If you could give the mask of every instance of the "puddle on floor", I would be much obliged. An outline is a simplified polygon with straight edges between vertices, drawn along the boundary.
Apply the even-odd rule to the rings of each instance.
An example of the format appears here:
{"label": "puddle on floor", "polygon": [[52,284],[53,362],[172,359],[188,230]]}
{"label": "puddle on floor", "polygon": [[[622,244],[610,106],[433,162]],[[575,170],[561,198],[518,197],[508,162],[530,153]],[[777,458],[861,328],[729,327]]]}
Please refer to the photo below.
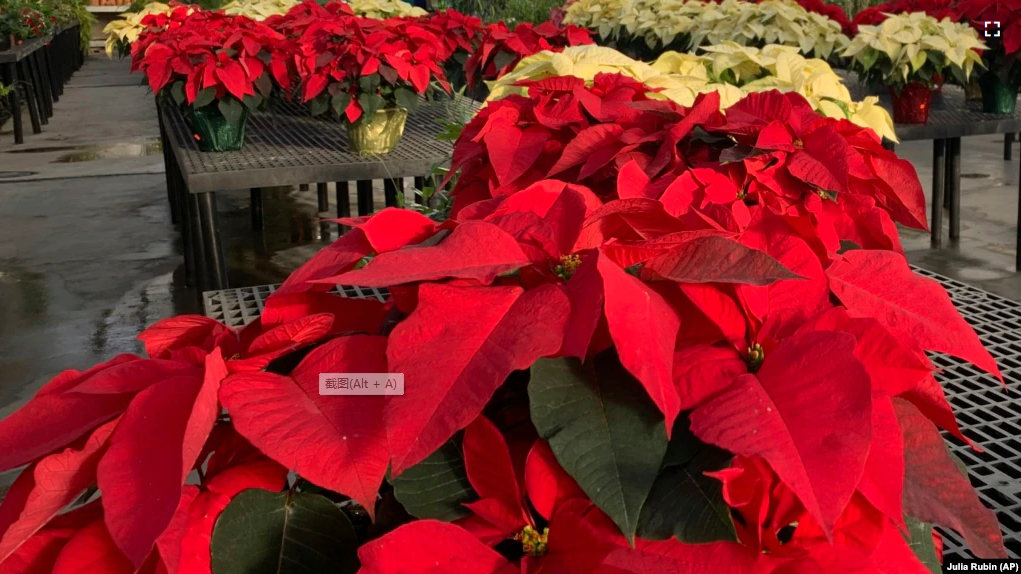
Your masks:
{"label": "puddle on floor", "polygon": [[0,180],[27,177],[35,175],[38,172],[21,171],[0,171]]}
{"label": "puddle on floor", "polygon": [[134,142],[114,142],[75,146],[64,146],[17,149],[6,152],[12,154],[23,154],[69,152],[58,157],[51,163],[70,163],[91,161],[103,159],[156,156],[162,153],[161,141],[157,138],[146,138],[146,139]]}

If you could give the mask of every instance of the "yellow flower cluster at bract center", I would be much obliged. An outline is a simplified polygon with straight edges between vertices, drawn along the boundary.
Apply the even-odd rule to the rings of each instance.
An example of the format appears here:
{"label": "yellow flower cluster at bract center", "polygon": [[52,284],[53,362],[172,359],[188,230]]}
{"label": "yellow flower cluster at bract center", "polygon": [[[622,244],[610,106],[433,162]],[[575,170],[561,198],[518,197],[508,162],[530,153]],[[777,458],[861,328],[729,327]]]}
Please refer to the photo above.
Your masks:
{"label": "yellow flower cluster at bract center", "polygon": [[823,15],[807,11],[792,0],[769,0],[759,3],[736,0],[725,0],[719,4],[694,0],[578,0],[568,7],[564,22],[594,29],[605,39],[642,39],[650,48],[671,46],[676,40],[678,49],[686,51],[705,45],[714,45],[727,41],[745,45],[779,44],[797,47],[803,55],[825,58],[847,47],[849,40],[841,31],[839,23]]}
{"label": "yellow flower cluster at bract center", "polygon": [[348,2],[355,14],[369,18],[384,19],[392,17],[417,17],[427,15],[428,11],[399,0],[349,0]]}
{"label": "yellow flower cluster at bract center", "polygon": [[153,14],[163,14],[172,12],[172,7],[164,3],[154,2],[144,6],[139,12],[125,12],[119,19],[112,21],[104,28],[103,32],[108,35],[105,46],[108,57],[113,58],[115,51],[136,41],[143,30],[142,20],[147,16]]}
{"label": "yellow flower cluster at bract center", "polygon": [[651,88],[650,97],[671,100],[682,106],[690,107],[698,95],[715,91],[721,95],[721,107],[727,108],[752,92],[775,90],[799,93],[823,116],[849,120],[858,125],[870,128],[881,136],[897,142],[891,117],[878,103],[878,97],[869,97],[859,102],[854,101],[841,79],[824,60],[803,58],[794,47],[771,45],[756,49],[728,42],[706,48],[705,56],[666,51],[652,65],[632,59],[611,48],[595,46],[570,47],[559,53],[541,52],[522,60],[511,73],[490,84],[490,101],[512,94],[524,94],[528,89],[514,84],[527,80],[536,80],[557,76],[575,76],[591,82],[598,73],[618,73],[644,83]]}
{"label": "yellow flower cluster at bract center", "polygon": [[262,21],[271,16],[276,15],[282,15],[286,13],[293,7],[299,4],[301,0],[235,0],[221,7],[221,9],[224,13],[230,15],[238,15],[247,17],[257,21]]}
{"label": "yellow flower cluster at bract center", "polygon": [[879,67],[884,78],[894,83],[908,83],[928,62],[936,73],[948,66],[959,81],[965,83],[976,65],[982,66],[981,56],[977,50],[987,49],[974,28],[966,24],[956,23],[947,18],[941,21],[921,12],[891,15],[879,26],[859,26],[859,32],[841,55],[853,58],[852,66],[865,72]]}

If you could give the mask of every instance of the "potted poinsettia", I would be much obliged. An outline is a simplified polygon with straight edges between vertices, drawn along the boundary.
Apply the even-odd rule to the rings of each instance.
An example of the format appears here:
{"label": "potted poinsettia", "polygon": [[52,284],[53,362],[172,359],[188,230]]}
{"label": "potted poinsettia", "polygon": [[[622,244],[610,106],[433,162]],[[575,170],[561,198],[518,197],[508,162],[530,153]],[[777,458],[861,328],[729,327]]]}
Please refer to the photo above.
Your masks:
{"label": "potted poinsettia", "polygon": [[[998,376],[997,366],[939,284],[913,273],[900,251],[896,222],[924,228],[924,193],[910,163],[896,157],[868,130],[818,115],[798,94],[752,94],[724,112],[715,93],[687,108],[655,100],[634,80],[606,73],[588,85],[565,77],[536,82],[527,95],[490,103],[465,129],[454,150],[464,172],[454,192],[460,203],[453,218],[439,223],[413,211],[393,209],[343,222],[355,228],[298,269],[267,300],[260,318],[238,331],[203,316],[168,317],[140,333],[148,358],[123,354],[91,369],[61,373],[0,425],[0,472],[27,465],[0,504],[0,566],[31,564],[39,571],[71,572],[82,563],[104,572],[274,572],[296,563],[303,571],[375,574],[726,572],[736,574],[833,573],[835,565],[853,565],[853,572],[937,572],[941,556],[931,541],[934,524],[959,531],[980,559],[1007,556],[997,524],[947,450],[938,428],[963,439],[925,351],[948,352]],[[388,288],[388,301],[345,298],[331,292],[337,284]]]}
{"label": "potted poinsettia", "polygon": [[881,84],[887,87],[893,101],[894,122],[922,124],[927,122],[933,90],[937,88],[942,77],[951,73],[961,85],[966,85],[976,64],[982,66],[980,51],[986,48],[973,28],[946,19],[939,21],[923,12],[891,15],[877,26],[859,26],[859,31],[842,55],[851,58],[851,68],[862,80],[871,84]]}
{"label": "potted poinsettia", "polygon": [[[965,0],[958,6],[964,21],[969,22],[984,39],[990,48],[982,54],[986,69],[980,76],[978,81],[981,91],[983,112],[1011,115],[1015,109],[1018,93],[1021,88],[1021,18],[1021,4],[996,0]],[[992,22],[996,22],[998,27],[994,29]]]}
{"label": "potted poinsettia", "polygon": [[[428,96],[437,86],[447,93],[451,91],[439,64],[445,51],[441,40],[428,32],[427,28],[410,19],[377,20],[338,13],[318,20],[310,24],[296,43],[296,60],[302,100],[308,103],[314,116],[332,109],[338,118],[347,124],[352,151],[361,154],[381,154],[391,152],[400,140],[408,113],[417,107],[420,96]],[[282,71],[277,78],[279,82],[288,82]]]}
{"label": "potted poinsettia", "polygon": [[482,80],[496,80],[514,68],[521,59],[543,51],[559,51],[566,47],[593,44],[591,32],[583,28],[573,25],[558,27],[549,22],[534,26],[530,23],[521,23],[511,29],[503,21],[484,26],[480,33],[479,46],[467,60],[465,67],[468,86],[476,90],[476,99],[484,99],[488,92],[482,84]]}
{"label": "potted poinsettia", "polygon": [[272,45],[283,38],[277,32],[244,16],[228,16],[213,12],[187,12],[187,7],[180,7],[171,14],[174,25],[144,33],[132,47],[133,68],[146,74],[150,88],[164,102],[181,108],[201,151],[235,151],[243,147],[249,111],[264,105],[272,90],[272,82],[266,65]]}

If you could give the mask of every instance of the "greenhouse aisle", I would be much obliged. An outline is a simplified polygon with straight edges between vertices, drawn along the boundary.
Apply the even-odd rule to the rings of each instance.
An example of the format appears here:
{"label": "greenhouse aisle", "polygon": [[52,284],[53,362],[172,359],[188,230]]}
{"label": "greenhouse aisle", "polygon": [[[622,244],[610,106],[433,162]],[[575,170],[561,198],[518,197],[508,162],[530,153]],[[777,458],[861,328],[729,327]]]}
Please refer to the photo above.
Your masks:
{"label": "greenhouse aisle", "polygon": [[[93,55],[65,88],[65,94],[54,107],[54,116],[40,134],[26,134],[26,143],[14,146],[10,122],[0,132],[0,419],[10,413],[60,370],[87,367],[121,353],[142,351],[134,336],[145,326],[174,313],[200,312],[195,291],[182,287],[181,237],[170,221],[153,99],[138,75],[130,75],[128,61],[110,61],[103,55]],[[237,285],[277,282],[322,246],[314,193],[282,190],[266,194],[266,231],[258,236],[250,229],[247,191],[218,194],[227,252]]]}

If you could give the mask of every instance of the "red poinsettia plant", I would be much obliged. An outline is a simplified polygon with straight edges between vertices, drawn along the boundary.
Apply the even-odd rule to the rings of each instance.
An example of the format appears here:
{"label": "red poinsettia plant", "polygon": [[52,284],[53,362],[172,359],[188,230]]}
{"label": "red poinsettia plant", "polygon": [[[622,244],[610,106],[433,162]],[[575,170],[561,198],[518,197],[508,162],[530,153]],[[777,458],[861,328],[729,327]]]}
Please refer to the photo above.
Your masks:
{"label": "red poinsettia plant", "polygon": [[511,29],[502,21],[482,27],[477,48],[466,61],[466,76],[468,85],[474,87],[484,80],[495,80],[512,70],[521,59],[546,50],[559,51],[568,46],[584,45],[593,43],[591,31],[574,25],[557,26],[548,21],[536,26],[530,23],[521,23]]}
{"label": "red poinsettia plant", "polygon": [[[379,110],[398,107],[414,111],[420,96],[427,95],[435,83],[449,93],[450,88],[440,66],[447,49],[442,39],[413,19],[396,19],[380,20],[347,15],[342,9],[331,12],[328,4],[319,17],[307,26],[296,41],[294,58],[303,102],[308,102],[314,116],[333,108],[337,116],[351,123],[373,116]],[[273,67],[278,82],[286,88],[290,85],[290,74],[282,67]]]}
{"label": "red poinsettia plant", "polygon": [[215,104],[221,114],[232,124],[248,109],[257,109],[273,91],[267,64],[274,46],[284,38],[269,27],[243,16],[228,16],[217,12],[191,11],[187,6],[179,6],[169,14],[151,15],[142,22],[148,28],[132,46],[132,70],[144,72],[151,89],[158,97],[175,103],[185,109],[196,110]]}
{"label": "red poinsettia plant", "polygon": [[[996,519],[982,504],[941,439],[940,428],[964,440],[925,351],[949,353],[998,376],[998,367],[937,282],[915,275],[900,252],[893,220],[924,228],[924,196],[911,165],[883,148],[874,132],[818,115],[798,94],[752,94],[723,113],[717,93],[702,96],[691,109],[645,98],[625,77],[603,75],[590,86],[575,78],[554,78],[531,84],[528,95],[492,103],[466,127],[457,145],[463,172],[455,217],[438,223],[416,212],[396,209],[342,221],[353,229],[290,275],[267,301],[261,317],[238,331],[202,316],[164,319],[140,334],[149,358],[123,355],[85,372],[63,372],[0,425],[0,472],[27,464],[0,506],[0,567],[63,573],[87,562],[111,572],[255,572],[297,562],[309,571],[374,574],[745,572],[750,573],[921,574],[939,569],[932,526],[958,530],[978,557],[1006,556]],[[323,395],[321,373],[402,373],[404,395]],[[338,284],[388,289],[388,300],[342,298],[331,290]],[[490,155],[496,174],[463,163]],[[561,129],[576,129],[578,143],[563,143]]]}
{"label": "red poinsettia plant", "polygon": [[454,10],[448,9],[430,13],[415,20],[442,41],[443,49],[439,56],[445,75],[455,91],[466,87],[466,65],[470,55],[474,53],[478,46],[480,34],[483,28],[481,19],[475,16],[466,15]]}

